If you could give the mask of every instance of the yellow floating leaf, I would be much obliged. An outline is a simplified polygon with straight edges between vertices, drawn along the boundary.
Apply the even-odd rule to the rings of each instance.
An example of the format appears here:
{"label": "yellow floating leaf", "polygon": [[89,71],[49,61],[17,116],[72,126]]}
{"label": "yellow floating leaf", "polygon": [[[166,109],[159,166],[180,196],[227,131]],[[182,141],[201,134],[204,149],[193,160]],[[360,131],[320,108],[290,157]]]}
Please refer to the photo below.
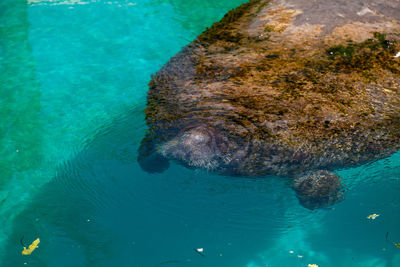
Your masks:
{"label": "yellow floating leaf", "polygon": [[394,245],[395,246],[399,248],[400,248],[400,243],[393,243]]}
{"label": "yellow floating leaf", "polygon": [[37,247],[38,249],[38,244],[40,243],[40,239],[38,238],[30,245],[29,246],[27,249],[25,246],[22,252],[22,255],[30,255]]}
{"label": "yellow floating leaf", "polygon": [[318,267],[318,265],[316,264],[308,264],[308,267]]}
{"label": "yellow floating leaf", "polygon": [[367,215],[367,219],[372,219],[373,220],[377,218],[377,217],[381,215],[377,214],[372,214],[368,216]]}

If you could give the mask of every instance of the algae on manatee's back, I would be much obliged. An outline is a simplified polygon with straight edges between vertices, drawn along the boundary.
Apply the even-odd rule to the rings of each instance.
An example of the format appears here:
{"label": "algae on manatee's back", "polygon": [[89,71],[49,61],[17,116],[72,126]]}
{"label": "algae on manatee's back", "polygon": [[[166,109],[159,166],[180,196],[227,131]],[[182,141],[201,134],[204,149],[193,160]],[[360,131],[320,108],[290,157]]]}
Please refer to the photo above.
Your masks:
{"label": "algae on manatee's back", "polygon": [[149,130],[141,145],[139,162],[144,169],[151,172],[161,171],[167,167],[170,159],[192,168],[202,168],[224,174],[246,176],[259,176],[272,175],[289,176],[297,180],[295,187],[300,199],[310,208],[315,208],[336,202],[343,198],[340,178],[327,172],[340,168],[358,165],[386,157],[398,150],[400,146],[400,60],[396,55],[400,50],[400,3],[393,1],[377,4],[376,0],[343,2],[323,0],[317,5],[305,0],[271,1],[253,0],[229,12],[168,62],[151,80],[146,117]]}

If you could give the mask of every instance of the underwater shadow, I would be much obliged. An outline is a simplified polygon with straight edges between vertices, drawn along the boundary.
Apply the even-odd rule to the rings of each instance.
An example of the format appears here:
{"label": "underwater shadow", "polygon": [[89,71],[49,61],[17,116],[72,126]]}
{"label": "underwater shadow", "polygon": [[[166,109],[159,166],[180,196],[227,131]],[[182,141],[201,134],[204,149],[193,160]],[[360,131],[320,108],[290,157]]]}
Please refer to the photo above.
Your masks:
{"label": "underwater shadow", "polygon": [[[31,266],[155,266],[161,263],[174,261],[184,266],[243,266],[268,243],[286,230],[285,213],[290,206],[297,205],[297,201],[283,178],[254,179],[225,177],[199,171],[190,170],[174,164],[164,174],[148,174],[142,171],[136,162],[138,146],[145,132],[145,125],[141,106],[128,113],[121,116],[108,125],[101,128],[93,139],[86,142],[85,148],[72,159],[59,167],[55,178],[41,188],[26,207],[13,221],[13,227],[5,246],[5,255],[2,259],[1,266],[23,266],[25,262]],[[25,247],[38,237],[41,241],[38,249],[28,256],[21,255],[21,237]],[[192,249],[204,248],[205,258]]]}

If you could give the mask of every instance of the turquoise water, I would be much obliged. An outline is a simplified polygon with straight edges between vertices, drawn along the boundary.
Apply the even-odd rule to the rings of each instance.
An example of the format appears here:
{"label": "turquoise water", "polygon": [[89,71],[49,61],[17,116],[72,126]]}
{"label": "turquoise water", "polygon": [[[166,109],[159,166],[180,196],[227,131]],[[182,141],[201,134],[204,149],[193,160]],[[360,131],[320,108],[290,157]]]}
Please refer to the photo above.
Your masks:
{"label": "turquoise water", "polygon": [[[384,238],[389,231],[389,241],[400,242],[400,154],[357,168],[338,171],[346,183],[346,200],[329,209],[309,211],[299,205],[288,180],[273,177],[258,179],[223,177],[174,165],[162,174],[147,174],[140,169],[136,161],[138,145],[146,129],[143,112],[149,79],[165,62],[226,12],[244,1],[213,0],[145,1],[39,1],[1,0],[0,5],[0,223],[0,266],[230,266],[280,266],[297,267],[315,264],[319,266],[400,267],[400,250]],[[21,256],[21,237],[26,245],[38,237],[42,240],[39,247],[31,256]],[[374,220],[367,220],[367,216],[374,213],[381,215]],[[195,252],[196,248],[204,248],[204,257]]]}

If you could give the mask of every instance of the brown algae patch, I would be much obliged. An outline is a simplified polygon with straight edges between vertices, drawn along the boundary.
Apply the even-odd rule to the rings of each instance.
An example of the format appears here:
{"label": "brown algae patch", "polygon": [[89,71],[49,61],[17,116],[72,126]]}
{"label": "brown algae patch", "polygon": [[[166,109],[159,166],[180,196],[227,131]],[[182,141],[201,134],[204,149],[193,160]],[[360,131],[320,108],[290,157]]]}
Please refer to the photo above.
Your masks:
{"label": "brown algae patch", "polygon": [[247,3],[245,3],[238,7],[228,12],[219,22],[215,22],[214,24],[198,37],[197,42],[203,46],[207,46],[218,41],[221,41],[237,43],[243,38],[243,35],[237,30],[244,22],[249,20],[249,14],[253,14],[249,11],[256,9],[260,9],[269,2],[268,1],[256,0],[251,0]]}
{"label": "brown algae patch", "polygon": [[[204,80],[207,80],[205,87],[212,91],[210,95],[220,95],[235,107],[241,118],[245,118],[257,125],[268,125],[267,122],[288,121],[285,126],[292,130],[284,139],[292,139],[297,136],[301,136],[313,142],[328,138],[334,133],[350,132],[355,125],[371,129],[375,127],[374,119],[375,107],[369,102],[370,94],[367,88],[370,83],[382,84],[387,80],[393,80],[390,91],[385,99],[391,95],[395,99],[399,98],[396,76],[399,74],[400,68],[399,62],[393,58],[400,47],[397,41],[391,41],[383,34],[375,33],[374,37],[360,43],[350,41],[342,44],[314,49],[312,53],[308,50],[289,49],[283,45],[280,49],[269,40],[256,41],[247,37],[248,46],[235,56],[230,53],[221,58],[221,54],[213,54],[200,58],[199,63],[196,68],[199,81],[204,85]],[[263,127],[256,128],[264,133],[279,132],[281,138],[287,134],[276,130]],[[210,86],[217,81],[225,81],[225,88]],[[396,110],[388,110],[392,115]],[[273,49],[263,49],[269,47]]]}
{"label": "brown algae patch", "polygon": [[274,32],[281,33],[287,29],[292,23],[294,16],[298,14],[298,10],[294,10],[288,9],[280,5],[281,6],[273,7],[267,9],[267,14],[261,17],[261,19],[263,19],[267,21],[264,25],[266,33],[267,32]]}

